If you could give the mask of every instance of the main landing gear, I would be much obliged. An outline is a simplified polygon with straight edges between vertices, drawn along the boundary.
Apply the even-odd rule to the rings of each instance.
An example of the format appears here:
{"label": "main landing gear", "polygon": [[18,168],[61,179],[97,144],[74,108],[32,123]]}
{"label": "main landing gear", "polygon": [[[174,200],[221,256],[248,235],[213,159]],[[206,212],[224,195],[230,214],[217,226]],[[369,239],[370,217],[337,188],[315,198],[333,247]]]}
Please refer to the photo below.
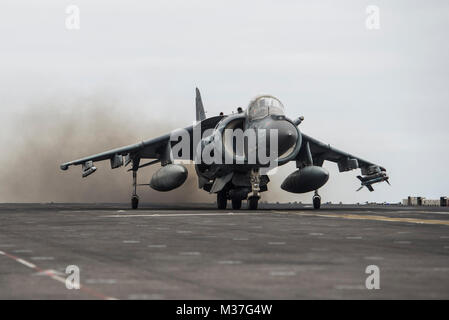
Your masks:
{"label": "main landing gear", "polygon": [[[227,205],[227,192],[223,190],[217,193],[217,207],[222,210],[226,209]],[[237,210],[241,209],[242,201],[241,199],[233,198],[232,200],[231,198],[232,205],[232,209]]]}
{"label": "main landing gear", "polygon": [[240,199],[232,199],[232,209],[237,210],[241,209],[242,204],[242,200]]}
{"label": "main landing gear", "polygon": [[[248,195],[248,210],[256,210],[258,206],[258,202],[260,198],[260,175],[259,170],[253,169],[250,174],[251,191]],[[231,189],[229,193],[229,197],[231,200],[232,205],[232,209],[237,210],[241,209],[242,205],[242,199],[246,198],[246,190],[244,194],[235,194],[236,189]],[[228,195],[228,191],[222,190],[217,193],[217,207],[222,210],[226,209],[227,205]]]}
{"label": "main landing gear", "polygon": [[137,170],[133,170],[133,191],[132,195],[131,202],[132,209],[136,209],[138,208],[139,198],[137,194]]}
{"label": "main landing gear", "polygon": [[313,205],[314,209],[319,209],[321,205],[321,198],[319,194],[318,195],[318,190],[315,190],[315,193],[312,200],[313,200]]}
{"label": "main landing gear", "polygon": [[227,195],[225,190],[222,190],[217,193],[217,205],[218,209],[222,209],[220,210],[226,209],[227,205]]}
{"label": "main landing gear", "polygon": [[[217,195],[217,205],[218,209],[223,210],[227,208],[227,196],[226,191],[221,190],[223,191],[218,192]],[[258,206],[258,201],[260,197],[258,196],[251,196],[249,197],[248,198],[248,209],[252,210],[256,210]],[[242,200],[237,198],[233,198],[235,199],[231,199],[232,207],[232,209],[237,210],[241,209],[242,205]]]}

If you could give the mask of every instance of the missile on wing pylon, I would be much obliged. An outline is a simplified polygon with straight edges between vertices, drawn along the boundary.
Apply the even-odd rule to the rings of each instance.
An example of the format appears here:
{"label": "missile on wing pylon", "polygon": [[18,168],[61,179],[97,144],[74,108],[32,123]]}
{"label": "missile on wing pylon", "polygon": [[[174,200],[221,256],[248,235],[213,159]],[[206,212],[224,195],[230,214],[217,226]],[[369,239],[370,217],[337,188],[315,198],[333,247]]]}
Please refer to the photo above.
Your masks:
{"label": "missile on wing pylon", "polygon": [[90,175],[96,171],[98,169],[94,166],[93,165],[93,161],[86,161],[86,162],[82,164],[82,177],[84,178]]}
{"label": "missile on wing pylon", "polygon": [[357,177],[361,182],[361,187],[356,191],[360,191],[363,187],[367,187],[367,188],[370,192],[374,191],[372,184],[381,182],[385,181],[390,185],[389,180],[388,182],[389,176],[383,171],[381,172],[370,175],[364,176],[357,176]]}

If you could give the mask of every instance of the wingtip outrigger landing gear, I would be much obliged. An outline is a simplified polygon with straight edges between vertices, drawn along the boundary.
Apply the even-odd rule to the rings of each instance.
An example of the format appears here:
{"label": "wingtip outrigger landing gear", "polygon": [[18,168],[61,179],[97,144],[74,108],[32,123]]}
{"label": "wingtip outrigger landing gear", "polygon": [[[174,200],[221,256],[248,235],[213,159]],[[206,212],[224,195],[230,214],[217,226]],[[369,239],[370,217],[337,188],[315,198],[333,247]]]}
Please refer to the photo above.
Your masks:
{"label": "wingtip outrigger landing gear", "polygon": [[318,190],[315,190],[315,193],[313,197],[313,205],[314,209],[320,209],[321,203],[321,198],[319,194],[318,195]]}
{"label": "wingtip outrigger landing gear", "polygon": [[131,200],[131,203],[132,209],[136,209],[138,208],[139,198],[137,194],[137,170],[133,170],[133,192]]}
{"label": "wingtip outrigger landing gear", "polygon": [[132,209],[136,209],[138,208],[139,198],[137,195],[133,195],[131,199],[131,201]]}

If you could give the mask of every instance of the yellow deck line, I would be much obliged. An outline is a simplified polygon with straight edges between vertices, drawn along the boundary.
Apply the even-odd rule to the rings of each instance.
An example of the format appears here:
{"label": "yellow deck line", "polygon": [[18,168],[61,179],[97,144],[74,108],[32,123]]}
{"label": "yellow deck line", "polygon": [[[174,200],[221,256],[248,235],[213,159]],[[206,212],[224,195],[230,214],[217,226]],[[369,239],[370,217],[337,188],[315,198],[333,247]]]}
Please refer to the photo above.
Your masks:
{"label": "yellow deck line", "polygon": [[449,220],[439,220],[427,219],[405,218],[401,218],[381,216],[367,215],[342,214],[335,214],[313,213],[297,212],[277,211],[273,211],[277,213],[288,214],[294,214],[304,216],[312,216],[334,218],[338,218],[356,220],[370,220],[375,221],[398,222],[403,222],[419,224],[442,225],[449,226]]}

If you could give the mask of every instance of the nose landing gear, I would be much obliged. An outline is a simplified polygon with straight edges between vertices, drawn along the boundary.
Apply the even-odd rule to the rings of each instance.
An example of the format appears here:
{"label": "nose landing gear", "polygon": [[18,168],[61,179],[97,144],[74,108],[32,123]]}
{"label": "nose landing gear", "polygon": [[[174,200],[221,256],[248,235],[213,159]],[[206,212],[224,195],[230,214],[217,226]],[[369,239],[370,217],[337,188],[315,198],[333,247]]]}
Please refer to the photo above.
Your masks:
{"label": "nose landing gear", "polygon": [[252,189],[252,193],[248,198],[248,209],[252,210],[256,210],[258,206],[258,201],[260,198],[260,172],[257,170],[252,169],[254,170],[251,171],[250,180]]}
{"label": "nose landing gear", "polygon": [[248,198],[248,208],[251,210],[256,210],[258,206],[258,204],[259,196],[252,196]]}

